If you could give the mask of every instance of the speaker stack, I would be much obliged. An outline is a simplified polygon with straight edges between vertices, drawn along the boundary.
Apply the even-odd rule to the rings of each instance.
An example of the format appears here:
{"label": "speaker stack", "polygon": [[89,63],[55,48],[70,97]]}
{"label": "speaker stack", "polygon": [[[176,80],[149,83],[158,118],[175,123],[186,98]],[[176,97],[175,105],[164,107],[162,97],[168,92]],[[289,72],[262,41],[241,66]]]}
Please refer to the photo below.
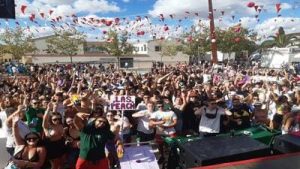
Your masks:
{"label": "speaker stack", "polygon": [[244,160],[253,158],[262,157],[270,155],[270,148],[266,145],[257,141],[246,136],[236,136],[232,137],[226,136],[221,136],[219,137],[213,137],[205,138],[200,140],[189,142],[179,145],[180,162],[179,162],[182,168],[188,168],[218,164],[228,162]]}
{"label": "speaker stack", "polygon": [[298,133],[282,135],[278,136],[275,137],[274,142],[273,149],[281,153],[287,153],[300,152],[300,132],[298,132]]}

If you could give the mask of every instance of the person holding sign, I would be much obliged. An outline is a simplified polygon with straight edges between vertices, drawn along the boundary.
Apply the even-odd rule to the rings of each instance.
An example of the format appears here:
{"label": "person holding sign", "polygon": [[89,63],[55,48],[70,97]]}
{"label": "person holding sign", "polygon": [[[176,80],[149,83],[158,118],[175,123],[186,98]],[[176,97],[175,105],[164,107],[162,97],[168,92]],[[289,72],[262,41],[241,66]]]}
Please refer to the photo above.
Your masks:
{"label": "person holding sign", "polygon": [[160,163],[162,163],[164,161],[164,157],[163,142],[162,136],[172,137],[176,137],[176,134],[175,127],[177,123],[177,118],[176,114],[172,111],[168,110],[169,111],[164,110],[164,102],[162,101],[158,101],[156,105],[158,109],[157,111],[151,114],[150,118],[150,122],[149,126],[157,129],[156,132],[156,140],[159,145],[159,150],[161,154],[161,158],[157,161]]}

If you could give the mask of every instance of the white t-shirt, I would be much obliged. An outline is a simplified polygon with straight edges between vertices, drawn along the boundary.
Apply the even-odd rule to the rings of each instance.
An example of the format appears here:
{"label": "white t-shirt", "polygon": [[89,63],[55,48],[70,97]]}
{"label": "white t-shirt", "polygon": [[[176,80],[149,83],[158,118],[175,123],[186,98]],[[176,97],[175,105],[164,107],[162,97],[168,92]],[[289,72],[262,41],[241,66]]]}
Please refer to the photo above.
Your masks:
{"label": "white t-shirt", "polygon": [[220,123],[221,115],[223,115],[225,114],[225,110],[223,108],[219,107],[217,107],[217,113],[216,118],[212,119],[206,117],[205,112],[205,108],[207,114],[214,114],[216,113],[216,109],[214,109],[210,110],[209,108],[205,107],[203,107],[203,111],[201,116],[201,120],[199,126],[199,132],[214,133],[219,133],[220,131]]}
{"label": "white t-shirt", "polygon": [[147,110],[143,110],[138,113],[143,114],[143,117],[139,117],[138,119],[138,123],[137,130],[146,134],[151,134],[155,131],[151,128],[149,128],[149,121],[151,120],[149,120],[152,113],[151,113]]}
{"label": "white t-shirt", "polygon": [[7,118],[6,113],[5,111],[1,111],[0,114],[0,120],[2,124],[2,127],[0,129],[0,138],[5,138],[6,136],[5,122]]}
{"label": "white t-shirt", "polygon": [[[170,126],[173,122],[173,120],[177,119],[177,118],[176,114],[172,111],[165,111],[163,112],[157,111],[153,113],[152,113],[150,117],[150,119],[156,120],[159,121],[163,120],[166,122],[162,125],[165,126]],[[156,133],[160,135],[168,135],[175,134],[176,132],[174,127],[169,128],[165,128],[157,127],[157,129]]]}

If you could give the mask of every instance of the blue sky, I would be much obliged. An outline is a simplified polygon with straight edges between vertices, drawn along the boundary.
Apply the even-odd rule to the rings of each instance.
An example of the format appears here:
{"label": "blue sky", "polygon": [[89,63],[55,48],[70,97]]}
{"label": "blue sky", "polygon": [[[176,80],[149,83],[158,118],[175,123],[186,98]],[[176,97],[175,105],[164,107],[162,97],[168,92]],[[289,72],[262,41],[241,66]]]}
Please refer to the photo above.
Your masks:
{"label": "blue sky", "polygon": [[[53,28],[58,29],[66,29],[73,27],[86,33],[89,39],[94,41],[103,40],[107,38],[104,32],[110,29],[114,29],[120,33],[131,34],[132,40],[147,40],[156,35],[157,38],[168,38],[172,37],[177,38],[183,33],[190,30],[191,24],[201,30],[201,25],[208,25],[207,0],[105,0],[16,0],[16,4],[17,20],[0,20],[0,31],[7,27],[15,27],[17,21],[22,27],[29,28],[28,32],[32,33],[36,36],[45,36],[53,33]],[[275,33],[279,26],[284,26],[288,33],[300,31],[300,0],[255,0],[251,1],[247,0],[213,0],[216,19],[216,25],[224,29],[239,23],[244,27],[257,31],[262,38]],[[77,15],[79,23],[75,25],[71,26],[73,22],[71,17],[74,13]],[[255,11],[255,7],[251,8],[247,7],[248,2],[254,2],[257,7],[261,12]],[[102,20],[113,21],[112,25],[107,26],[96,21]],[[275,4],[281,3],[281,8],[280,12],[276,14]],[[35,16],[33,22],[28,19],[33,13]],[[24,14],[21,11],[22,4],[26,6]],[[115,18],[120,18],[120,24],[115,24]],[[57,19],[57,17],[62,17],[56,22],[51,22],[52,19]],[[143,32],[145,34],[137,36],[139,32]],[[140,20],[136,21],[137,16],[141,16]],[[41,17],[40,13],[44,13],[44,18]],[[50,16],[49,12],[50,10],[54,11]],[[93,22],[86,23],[92,18]],[[224,15],[221,15],[222,11],[224,11]],[[164,21],[160,20],[164,17]],[[172,15],[173,19],[169,16]]]}

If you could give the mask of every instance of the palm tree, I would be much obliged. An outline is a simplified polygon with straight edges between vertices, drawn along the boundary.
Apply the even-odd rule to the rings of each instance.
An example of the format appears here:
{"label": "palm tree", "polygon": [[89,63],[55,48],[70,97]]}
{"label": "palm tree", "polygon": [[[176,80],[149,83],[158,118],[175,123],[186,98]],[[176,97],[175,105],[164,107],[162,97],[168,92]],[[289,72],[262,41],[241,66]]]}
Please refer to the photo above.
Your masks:
{"label": "palm tree", "polygon": [[295,35],[291,34],[285,34],[285,32],[283,28],[281,26],[276,34],[276,36],[271,36],[269,37],[270,39],[263,42],[261,45],[262,48],[268,48],[277,47],[282,48],[286,47],[290,45],[294,45],[294,43],[298,40],[299,40]]}

